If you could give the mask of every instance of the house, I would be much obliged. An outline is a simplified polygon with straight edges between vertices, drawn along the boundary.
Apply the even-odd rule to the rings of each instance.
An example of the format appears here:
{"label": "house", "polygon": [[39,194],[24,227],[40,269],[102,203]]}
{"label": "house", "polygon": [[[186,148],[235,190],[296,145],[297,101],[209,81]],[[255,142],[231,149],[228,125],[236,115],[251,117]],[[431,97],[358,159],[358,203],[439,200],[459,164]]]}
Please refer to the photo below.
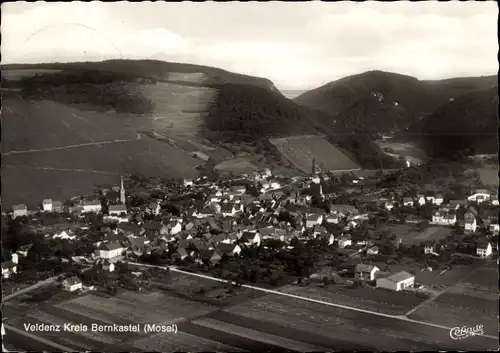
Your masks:
{"label": "house", "polygon": [[52,212],[52,200],[50,199],[44,199],[42,203],[42,207],[44,212]]}
{"label": "house", "polygon": [[326,218],[326,222],[332,224],[338,224],[340,220],[340,219],[339,215],[335,214],[334,215],[330,215],[327,217]]}
{"label": "house", "polygon": [[499,205],[498,194],[493,194],[492,196],[491,194],[490,201],[493,205],[497,206]]}
{"label": "house", "polygon": [[99,253],[99,257],[102,259],[112,259],[122,255],[122,254],[126,249],[123,245],[118,242],[109,242],[107,243],[102,243],[99,247],[98,249]]}
{"label": "house", "polygon": [[241,211],[241,205],[237,206],[235,204],[231,203],[228,203],[221,206],[221,212],[224,217],[228,217],[232,216],[238,212]]}
{"label": "house", "polygon": [[261,242],[261,237],[258,231],[256,232],[244,231],[246,232],[243,232],[239,239],[239,241],[247,246],[251,246],[253,245],[260,246]]}
{"label": "house", "polygon": [[457,210],[461,207],[465,207],[467,205],[467,201],[465,200],[450,200],[448,203],[449,207],[451,207]]}
{"label": "house", "polygon": [[241,252],[241,248],[239,245],[235,244],[233,244],[219,243],[217,246],[217,251],[222,254],[225,254],[230,256],[239,255]]}
{"label": "house", "polygon": [[182,247],[178,247],[174,253],[173,256],[174,258],[178,258],[181,260],[182,260],[186,259],[189,255],[186,249],[187,248]]}
{"label": "house", "polygon": [[114,272],[115,268],[115,264],[107,260],[106,260],[102,262],[101,266],[102,270],[109,272]]}
{"label": "house", "polygon": [[394,203],[391,201],[387,201],[385,204],[385,209],[388,209],[386,210],[391,211],[394,207]]}
{"label": "house", "polygon": [[403,271],[398,273],[397,273],[385,278],[377,278],[376,282],[377,288],[382,288],[395,291],[399,291],[406,288],[414,287],[415,277],[411,274]]}
{"label": "house", "polygon": [[199,219],[207,218],[208,217],[213,215],[214,214],[214,210],[213,209],[209,207],[205,207],[200,211],[195,211],[193,214],[193,216]]}
{"label": "house", "polygon": [[73,240],[76,238],[76,234],[75,234],[70,230],[67,231],[63,230],[58,232],[57,232],[51,237],[54,239],[58,239]]}
{"label": "house", "polygon": [[353,216],[359,214],[359,210],[355,207],[351,205],[345,204],[331,204],[329,208],[331,214],[335,214],[341,216],[339,217],[344,217]]}
{"label": "house", "polygon": [[233,186],[231,189],[232,192],[239,195],[243,195],[246,191],[246,186],[240,185],[235,185],[237,186]]}
{"label": "house", "polygon": [[62,288],[67,291],[73,292],[77,290],[82,290],[83,286],[81,281],[78,277],[74,276],[70,276],[72,277],[67,278],[62,281]]}
{"label": "house", "polygon": [[56,212],[58,213],[63,212],[63,205],[61,201],[52,201],[52,212]]}
{"label": "house", "polygon": [[483,257],[487,257],[491,255],[492,253],[492,246],[490,242],[483,241],[479,241],[477,244],[476,253],[478,256]]}
{"label": "house", "polygon": [[441,194],[437,194],[432,201],[432,202],[434,205],[438,205],[438,206],[442,204],[444,201],[443,196]]}
{"label": "house", "polygon": [[28,255],[28,251],[33,247],[33,243],[28,243],[30,244],[23,245],[18,248],[17,253],[17,254],[22,256],[23,257],[27,257]]}
{"label": "house", "polygon": [[311,228],[322,223],[323,217],[322,215],[316,214],[311,214],[306,217],[306,228]]}
{"label": "house", "polygon": [[440,247],[438,244],[434,243],[430,244],[428,244],[424,246],[424,254],[430,254],[434,255],[439,256],[439,253]]}
{"label": "house", "polygon": [[28,210],[26,205],[22,204],[17,204],[19,205],[14,205],[12,206],[13,210],[13,218],[25,216],[29,215],[28,214]]}
{"label": "house", "polygon": [[490,200],[491,196],[491,195],[488,191],[483,189],[478,189],[480,190],[476,190],[472,195],[467,198],[468,201],[476,202],[479,203]]}
{"label": "house", "polygon": [[100,202],[98,201],[100,200],[85,200],[82,205],[84,214],[85,213],[97,213],[101,212],[102,207]]}
{"label": "house", "polygon": [[17,273],[18,255],[16,254],[12,254],[11,256],[11,260],[2,262],[2,277],[4,278],[8,278],[13,274]]}
{"label": "house", "polygon": [[127,214],[127,209],[125,205],[121,204],[119,205],[110,205],[108,208],[108,212],[110,216],[120,216],[123,214]]}
{"label": "house", "polygon": [[434,224],[446,226],[451,226],[455,224],[457,220],[456,218],[456,214],[453,212],[448,212],[444,210],[440,210],[440,211],[435,212],[432,217],[432,223]]}
{"label": "house", "polygon": [[269,181],[269,188],[272,189],[279,189],[281,186],[280,182],[276,180],[273,180]]}
{"label": "house", "polygon": [[170,223],[170,233],[171,235],[175,235],[181,232],[182,230],[182,224],[178,221],[174,221]]}
{"label": "house", "polygon": [[496,234],[499,233],[500,229],[498,216],[496,217],[495,217],[490,220],[489,227],[490,231]]}
{"label": "house", "polygon": [[418,195],[417,196],[417,201],[419,205],[420,206],[421,206],[425,205],[427,201],[426,202],[426,197],[424,195],[420,194]]}
{"label": "house", "polygon": [[403,206],[412,207],[414,206],[414,201],[413,199],[409,197],[405,197],[404,199],[403,197]]}
{"label": "house", "polygon": [[337,242],[338,242],[338,247],[341,248],[341,249],[346,247],[347,246],[351,246],[352,244],[352,240],[350,236],[348,235],[344,235],[340,237]]}
{"label": "house", "polygon": [[193,186],[193,180],[189,179],[184,179],[183,182],[184,187]]}
{"label": "house", "polygon": [[357,264],[355,268],[355,277],[362,280],[369,280],[371,281],[375,279],[375,273],[379,271],[379,269],[377,266],[364,264]]}
{"label": "house", "polygon": [[200,262],[208,264],[212,264],[212,265],[220,261],[222,257],[221,256],[216,250],[212,249],[204,249],[199,251],[199,261],[196,262]]}
{"label": "house", "polygon": [[379,248],[378,246],[374,246],[367,249],[367,255],[375,255],[379,253]]}
{"label": "house", "polygon": [[477,227],[476,216],[473,214],[469,212],[468,212],[464,214],[465,224],[465,231],[468,232],[475,232]]}

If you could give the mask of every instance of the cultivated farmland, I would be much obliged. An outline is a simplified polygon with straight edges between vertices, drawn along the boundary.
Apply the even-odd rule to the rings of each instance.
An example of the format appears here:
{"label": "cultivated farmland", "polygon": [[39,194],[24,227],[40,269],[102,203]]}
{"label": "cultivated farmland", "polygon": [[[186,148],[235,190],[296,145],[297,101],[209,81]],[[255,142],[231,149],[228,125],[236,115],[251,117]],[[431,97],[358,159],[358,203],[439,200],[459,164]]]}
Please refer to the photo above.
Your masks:
{"label": "cultivated farmland", "polygon": [[451,233],[451,229],[448,227],[436,226],[432,226],[420,231],[416,226],[404,224],[399,224],[395,225],[391,225],[386,227],[382,227],[381,230],[382,231],[388,230],[398,238],[401,238],[402,244],[407,245],[417,245],[423,242],[430,242],[443,239],[447,237]]}
{"label": "cultivated farmland", "polygon": [[356,163],[336,147],[328,142],[322,136],[295,136],[287,138],[278,138],[270,139],[270,141],[278,150],[286,158],[299,169],[307,173],[311,171],[313,158],[314,159],[318,170],[335,171],[348,171],[361,169]]}
{"label": "cultivated farmland", "polygon": [[462,341],[451,340],[448,329],[441,329],[407,321],[356,312],[274,295],[270,295],[227,309],[234,317],[231,322],[241,322],[238,317],[249,318],[249,324],[254,326],[256,330],[268,331],[288,328],[292,331],[298,330],[304,334],[295,333],[296,337],[301,337],[302,342],[312,344],[320,335],[322,345],[335,349],[402,350],[407,351],[469,349],[492,349],[499,344],[496,340],[483,337],[472,337]]}
{"label": "cultivated farmland", "polygon": [[444,293],[412,314],[410,318],[444,325],[455,326],[474,326],[480,324],[484,325],[485,334],[496,335],[499,329],[498,320],[499,311],[498,308],[498,277],[496,268],[486,266],[477,269],[471,273],[455,285],[451,287]]}
{"label": "cultivated farmland", "polygon": [[323,288],[313,285],[305,287],[290,285],[279,290],[283,292],[337,304],[350,306],[363,309],[394,315],[402,315],[425,300],[416,296],[415,294],[406,292],[394,292],[368,287],[348,288],[342,285],[331,285],[327,288]]}

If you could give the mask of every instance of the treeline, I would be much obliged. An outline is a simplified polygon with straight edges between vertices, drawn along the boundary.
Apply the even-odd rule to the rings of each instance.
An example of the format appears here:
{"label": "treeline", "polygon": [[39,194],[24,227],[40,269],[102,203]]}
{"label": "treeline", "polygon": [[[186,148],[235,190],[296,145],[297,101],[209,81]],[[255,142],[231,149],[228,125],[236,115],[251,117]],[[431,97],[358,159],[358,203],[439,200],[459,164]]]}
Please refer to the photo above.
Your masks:
{"label": "treeline", "polygon": [[155,107],[154,103],[144,97],[139,92],[135,92],[129,87],[137,82],[154,82],[150,79],[143,79],[134,77],[128,74],[87,70],[80,70],[78,71],[38,74],[31,77],[23,77],[19,82],[19,86],[22,90],[21,95],[28,99],[45,99],[52,100],[64,104],[75,104],[90,105],[106,110],[115,109],[117,112],[139,114],[145,114],[152,113]]}

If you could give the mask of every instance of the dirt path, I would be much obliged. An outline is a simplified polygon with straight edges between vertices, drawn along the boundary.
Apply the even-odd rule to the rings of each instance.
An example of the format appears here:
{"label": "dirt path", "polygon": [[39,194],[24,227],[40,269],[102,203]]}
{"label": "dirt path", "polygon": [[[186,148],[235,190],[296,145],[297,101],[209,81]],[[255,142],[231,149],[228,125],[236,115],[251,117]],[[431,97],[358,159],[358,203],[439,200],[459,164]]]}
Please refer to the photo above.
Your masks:
{"label": "dirt path", "polygon": [[141,139],[139,132],[136,139],[122,139],[103,141],[99,142],[95,142],[80,144],[70,145],[58,147],[43,149],[35,149],[20,151],[12,151],[3,153],[4,157],[5,155],[22,154],[40,152],[45,152],[61,150],[91,146],[98,145],[112,144],[116,143],[133,142]]}

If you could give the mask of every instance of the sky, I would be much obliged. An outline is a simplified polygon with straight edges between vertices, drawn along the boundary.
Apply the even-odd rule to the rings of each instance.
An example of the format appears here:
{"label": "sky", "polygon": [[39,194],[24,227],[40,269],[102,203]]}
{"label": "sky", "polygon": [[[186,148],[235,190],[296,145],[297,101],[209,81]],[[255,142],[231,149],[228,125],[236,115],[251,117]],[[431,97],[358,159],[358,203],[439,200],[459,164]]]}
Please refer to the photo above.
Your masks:
{"label": "sky", "polygon": [[280,89],[309,89],[346,76],[370,70],[381,70],[410,75],[422,79],[440,79],[449,77],[491,75],[498,73],[497,6],[495,1],[440,2],[434,1],[412,2],[312,2],[192,3],[144,2],[140,3],[116,2],[27,3],[23,2],[5,3],[1,5],[2,63],[26,63],[106,60],[112,58],[153,59],[213,66],[235,72],[269,78]]}

